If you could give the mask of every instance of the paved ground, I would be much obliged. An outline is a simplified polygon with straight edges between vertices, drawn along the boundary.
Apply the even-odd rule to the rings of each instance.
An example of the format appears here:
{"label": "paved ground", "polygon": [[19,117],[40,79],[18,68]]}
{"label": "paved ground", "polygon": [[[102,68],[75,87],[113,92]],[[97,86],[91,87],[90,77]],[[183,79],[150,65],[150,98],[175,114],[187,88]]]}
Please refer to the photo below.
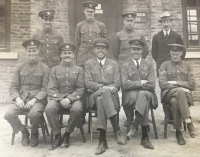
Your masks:
{"label": "paved ground", "polygon": [[[151,124],[151,131],[149,135],[153,144],[155,148],[154,150],[148,150],[144,148],[140,145],[141,131],[137,137],[132,139],[128,141],[127,145],[122,146],[118,145],[114,139],[114,136],[109,122],[108,129],[107,138],[109,149],[105,153],[100,156],[105,157],[173,157],[200,157],[200,113],[199,115],[200,108],[200,103],[196,102],[194,107],[191,107],[191,113],[193,117],[194,125],[196,128],[199,135],[195,138],[190,138],[187,132],[183,132],[183,134],[187,143],[185,146],[179,146],[176,141],[175,137],[175,133],[170,124],[168,130],[168,139],[163,138],[163,126],[162,124],[164,117],[161,104],[158,109],[154,111],[155,116],[159,135],[159,140],[155,139],[153,129]],[[80,131],[77,127],[71,136],[70,144],[72,145],[67,149],[61,149],[59,148],[53,151],[48,151],[47,149],[48,145],[44,145],[43,143],[41,131],[40,132],[40,144],[37,148],[25,147],[21,146],[21,133],[17,134],[15,138],[15,142],[13,146],[10,145],[11,139],[12,130],[9,124],[5,121],[3,117],[5,113],[9,106],[8,105],[4,106],[0,106],[0,138],[1,136],[0,145],[0,157],[49,157],[57,157],[55,156],[64,157],[91,157],[96,155],[94,155],[98,142],[98,133],[94,133],[93,138],[93,142],[90,142],[90,134],[88,134],[87,122],[84,126],[86,137],[87,142],[82,144],[82,139],[80,133]],[[126,129],[123,125],[125,119],[125,115],[122,109],[120,112],[120,126],[122,131],[125,137]],[[47,137],[48,143],[50,143],[49,137]],[[64,117],[65,123],[67,118],[67,117],[68,116]],[[23,116],[19,118],[23,120]],[[93,123],[95,125],[95,118]],[[156,91],[159,93],[159,90]]]}

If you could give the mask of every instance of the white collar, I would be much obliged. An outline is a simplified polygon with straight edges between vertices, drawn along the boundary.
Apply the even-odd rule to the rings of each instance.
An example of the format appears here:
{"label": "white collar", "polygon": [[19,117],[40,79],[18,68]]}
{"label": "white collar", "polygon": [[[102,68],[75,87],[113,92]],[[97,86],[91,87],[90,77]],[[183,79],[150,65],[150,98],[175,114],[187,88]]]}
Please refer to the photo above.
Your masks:
{"label": "white collar", "polygon": [[97,58],[97,60],[100,64],[100,61],[101,61],[101,64],[104,65],[106,58],[106,57],[102,60],[100,60]]}
{"label": "white collar", "polygon": [[[132,58],[133,61],[136,66],[137,66],[137,64],[136,60],[135,60]],[[140,66],[141,61],[141,57],[138,61],[138,62]]]}
{"label": "white collar", "polygon": [[[163,32],[165,36],[166,34],[166,30],[163,29]],[[170,29],[167,31],[168,35],[170,34]]]}

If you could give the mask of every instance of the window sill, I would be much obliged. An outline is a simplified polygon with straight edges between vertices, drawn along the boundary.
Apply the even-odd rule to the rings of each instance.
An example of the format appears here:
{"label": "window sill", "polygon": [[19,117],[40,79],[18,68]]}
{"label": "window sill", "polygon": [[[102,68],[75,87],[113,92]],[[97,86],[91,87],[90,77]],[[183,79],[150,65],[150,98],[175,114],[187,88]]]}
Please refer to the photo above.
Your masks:
{"label": "window sill", "polygon": [[0,60],[6,59],[10,59],[10,60],[14,59],[18,59],[18,52],[0,52]]}
{"label": "window sill", "polygon": [[185,58],[200,58],[200,51],[198,52],[188,52],[187,50]]}

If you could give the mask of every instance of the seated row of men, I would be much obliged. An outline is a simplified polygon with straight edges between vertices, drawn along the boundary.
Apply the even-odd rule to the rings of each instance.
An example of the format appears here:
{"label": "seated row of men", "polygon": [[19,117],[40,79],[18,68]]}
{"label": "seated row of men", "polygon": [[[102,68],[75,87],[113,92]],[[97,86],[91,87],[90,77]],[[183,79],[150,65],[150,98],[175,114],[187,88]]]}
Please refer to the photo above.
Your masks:
{"label": "seated row of men", "polygon": [[[154,90],[156,82],[154,66],[152,62],[142,59],[141,55],[143,51],[144,42],[137,39],[129,40],[132,55],[128,62],[122,65],[121,75],[119,71],[117,62],[106,57],[107,51],[109,47],[109,42],[105,39],[99,38],[94,40],[94,52],[95,58],[87,61],[85,64],[84,70],[80,67],[74,64],[74,52],[76,48],[74,44],[70,43],[63,43],[59,45],[58,49],[62,60],[60,65],[56,66],[50,71],[49,67],[38,60],[40,41],[33,39],[27,40],[22,44],[25,48],[28,57],[28,61],[19,65],[16,70],[13,77],[10,88],[10,94],[12,99],[15,103],[11,105],[5,115],[5,119],[10,123],[15,133],[22,132],[22,145],[35,147],[39,144],[38,135],[39,137],[38,127],[41,121],[41,116],[45,110],[46,115],[53,134],[55,137],[53,142],[49,148],[51,150],[61,146],[63,149],[69,147],[69,143],[70,135],[79,121],[83,112],[83,106],[86,105],[88,109],[97,109],[97,128],[100,132],[98,149],[96,151],[96,155],[104,153],[108,147],[106,139],[107,119],[110,119],[116,138],[117,143],[123,145],[127,143],[123,136],[117,121],[117,112],[120,108],[118,92],[122,86],[122,106],[135,111],[135,119],[127,136],[136,136],[138,126],[140,125],[142,129],[142,134],[141,145],[149,149],[155,149],[148,137],[149,119],[148,114],[150,108],[156,109],[158,105],[157,97]],[[191,99],[191,92],[195,87],[195,81],[191,66],[187,63],[181,60],[181,56],[184,48],[184,46],[176,44],[169,45],[172,60],[162,63],[160,70],[159,80],[162,97],[162,103],[170,103],[173,112],[174,120],[174,126],[176,133],[177,142],[182,145],[186,144],[181,132],[181,126],[182,118],[187,124],[190,136],[194,137],[196,133],[191,121],[191,117],[189,107],[192,104]],[[70,114],[65,132],[62,139],[59,123],[59,112],[63,110],[70,110]],[[31,131],[31,137],[29,141],[30,134],[26,127],[22,125],[18,115],[25,111],[29,111],[28,115],[31,121],[32,126]],[[88,103],[83,102],[87,90]]]}

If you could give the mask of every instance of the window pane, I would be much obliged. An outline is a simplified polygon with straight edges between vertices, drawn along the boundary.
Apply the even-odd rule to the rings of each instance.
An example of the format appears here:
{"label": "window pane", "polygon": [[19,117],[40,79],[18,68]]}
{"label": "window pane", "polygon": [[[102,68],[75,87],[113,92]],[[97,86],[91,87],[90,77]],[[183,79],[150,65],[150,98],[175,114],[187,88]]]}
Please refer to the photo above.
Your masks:
{"label": "window pane", "polygon": [[6,2],[4,0],[0,0],[0,46],[5,46],[5,5],[1,5],[4,3],[2,2]]}
{"label": "window pane", "polygon": [[197,6],[196,3],[197,3],[196,0],[187,0],[187,6],[190,7],[196,7]]}
{"label": "window pane", "polygon": [[198,32],[197,27],[197,22],[188,22],[188,32],[191,33],[197,33]]}
{"label": "window pane", "polygon": [[199,46],[199,36],[197,35],[189,35],[189,45],[192,46]]}

